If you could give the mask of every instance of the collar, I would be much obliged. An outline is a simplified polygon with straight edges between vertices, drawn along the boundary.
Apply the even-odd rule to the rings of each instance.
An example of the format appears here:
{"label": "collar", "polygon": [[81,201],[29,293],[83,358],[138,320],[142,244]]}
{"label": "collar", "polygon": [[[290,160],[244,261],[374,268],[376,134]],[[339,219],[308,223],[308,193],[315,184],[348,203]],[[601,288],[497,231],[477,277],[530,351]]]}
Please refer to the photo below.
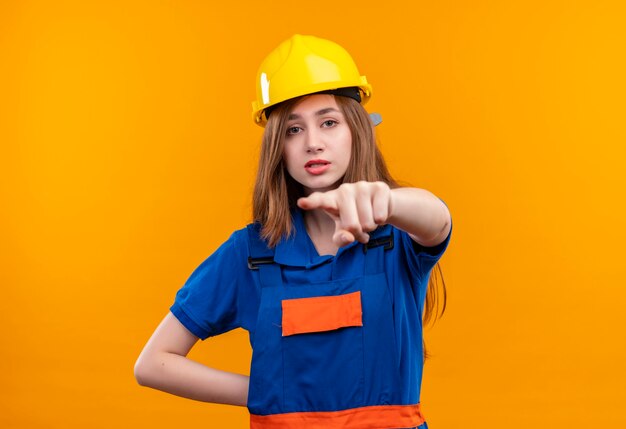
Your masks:
{"label": "collar", "polygon": [[340,247],[336,255],[326,255],[320,256],[317,252],[309,235],[306,229],[302,210],[296,207],[291,213],[295,232],[288,238],[284,238],[276,245],[274,259],[278,264],[289,266],[311,268],[330,261],[340,256],[340,254],[353,247],[361,244],[355,241],[346,246]]}
{"label": "collar", "polygon": [[[360,243],[355,241],[345,246],[339,248],[336,255],[326,255],[320,256],[315,248],[313,243],[308,234],[304,220],[303,212],[300,208],[296,208],[291,211],[292,220],[294,227],[294,233],[288,238],[284,238],[275,246],[274,261],[284,266],[302,267],[309,269],[334,260],[350,249],[355,246],[364,246]],[[391,233],[391,225],[381,225],[375,231],[370,232],[370,238],[387,235]]]}

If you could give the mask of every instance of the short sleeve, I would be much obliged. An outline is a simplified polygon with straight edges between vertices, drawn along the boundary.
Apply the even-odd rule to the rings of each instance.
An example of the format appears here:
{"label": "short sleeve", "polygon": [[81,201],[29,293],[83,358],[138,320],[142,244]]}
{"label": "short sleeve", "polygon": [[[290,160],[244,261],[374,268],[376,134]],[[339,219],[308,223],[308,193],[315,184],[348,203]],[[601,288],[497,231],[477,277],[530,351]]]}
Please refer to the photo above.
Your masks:
{"label": "short sleeve", "polygon": [[402,232],[400,235],[404,251],[407,256],[408,263],[412,274],[420,279],[425,279],[429,274],[431,270],[443,255],[447,248],[451,238],[452,228],[452,224],[450,230],[445,239],[436,246],[428,247],[423,246],[413,240],[408,233]]}
{"label": "short sleeve", "polygon": [[237,231],[210,256],[197,267],[176,295],[175,300],[170,310],[179,321],[192,333],[203,340],[211,336],[218,335],[241,326],[240,295],[241,297],[242,277],[246,272],[244,247],[240,243],[240,231]]}

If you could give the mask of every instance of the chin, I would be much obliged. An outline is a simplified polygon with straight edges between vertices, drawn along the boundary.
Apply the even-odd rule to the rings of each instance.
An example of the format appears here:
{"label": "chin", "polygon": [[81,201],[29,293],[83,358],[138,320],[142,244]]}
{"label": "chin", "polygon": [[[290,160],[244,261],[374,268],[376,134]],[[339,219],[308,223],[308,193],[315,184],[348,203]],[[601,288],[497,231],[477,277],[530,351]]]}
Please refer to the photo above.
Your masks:
{"label": "chin", "polygon": [[328,182],[321,184],[303,184],[303,189],[306,195],[308,195],[314,192],[325,192],[333,190],[337,188],[341,184],[341,180],[329,183]]}

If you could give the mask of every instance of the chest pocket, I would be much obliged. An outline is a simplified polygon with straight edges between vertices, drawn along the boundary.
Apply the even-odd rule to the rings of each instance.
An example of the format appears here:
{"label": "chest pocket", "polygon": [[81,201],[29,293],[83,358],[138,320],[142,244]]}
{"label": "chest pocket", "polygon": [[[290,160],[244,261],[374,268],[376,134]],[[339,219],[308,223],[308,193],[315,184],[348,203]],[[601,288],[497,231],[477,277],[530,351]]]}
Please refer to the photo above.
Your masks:
{"label": "chest pocket", "polygon": [[397,364],[390,295],[382,269],[383,251],[393,243],[385,240],[370,240],[374,244],[366,252],[363,275],[356,278],[293,286],[283,284],[280,265],[273,263],[273,250],[251,247],[250,269],[258,269],[262,288],[261,301],[254,339],[248,407],[252,414],[262,415],[295,412],[334,411],[364,406],[373,403],[394,403],[391,396],[398,386],[400,376],[395,371]]}
{"label": "chest pocket", "polygon": [[322,332],[348,327],[363,326],[362,315],[361,292],[357,291],[341,295],[288,299],[282,301],[282,333],[283,337],[305,333]]}

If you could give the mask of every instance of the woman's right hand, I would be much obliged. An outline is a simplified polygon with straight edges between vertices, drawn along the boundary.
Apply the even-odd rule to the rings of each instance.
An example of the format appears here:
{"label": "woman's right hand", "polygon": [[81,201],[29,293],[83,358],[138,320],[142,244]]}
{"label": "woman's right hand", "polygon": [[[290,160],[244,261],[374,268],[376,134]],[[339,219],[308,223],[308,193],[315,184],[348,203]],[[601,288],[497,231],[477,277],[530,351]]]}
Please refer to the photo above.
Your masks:
{"label": "woman's right hand", "polygon": [[150,387],[180,396],[200,401],[243,406],[247,404],[249,377],[244,375],[227,372],[205,366],[186,357],[188,353],[199,339],[186,329],[170,311],[159,325],[147,343],[137,360],[134,369],[135,377],[140,385]]}

